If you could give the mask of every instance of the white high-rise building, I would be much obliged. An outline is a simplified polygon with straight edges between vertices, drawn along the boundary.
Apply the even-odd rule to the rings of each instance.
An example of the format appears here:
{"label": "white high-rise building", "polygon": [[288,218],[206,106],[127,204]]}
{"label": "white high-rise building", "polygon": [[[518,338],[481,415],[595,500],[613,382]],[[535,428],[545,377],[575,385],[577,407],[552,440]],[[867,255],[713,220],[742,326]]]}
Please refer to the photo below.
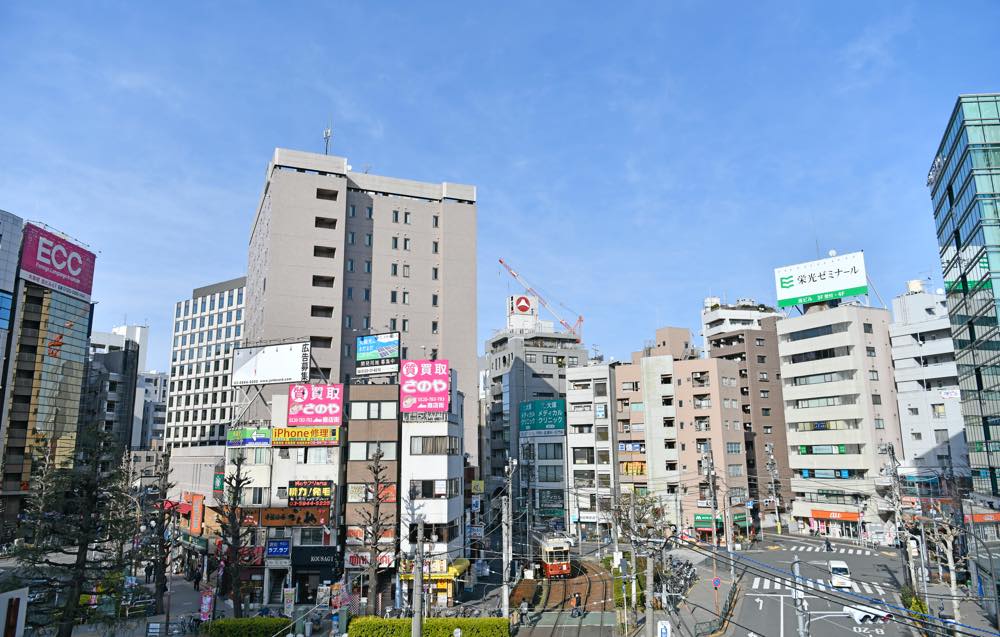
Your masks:
{"label": "white high-rise building", "polygon": [[237,393],[230,385],[230,368],[233,350],[243,340],[245,277],[193,289],[192,298],[176,302],[175,310],[166,429],[167,447],[181,447],[225,444],[227,426],[236,418]]}
{"label": "white high-rise building", "polygon": [[924,290],[922,281],[915,280],[907,282],[907,292],[892,300],[894,323],[890,330],[905,463],[901,472],[906,476],[914,475],[922,483],[951,475],[969,477],[968,453],[961,407],[959,384],[950,324],[944,294],[933,294]]}
{"label": "white high-rise building", "polygon": [[789,457],[792,478],[794,531],[805,533],[812,529],[838,537],[858,537],[859,532],[877,542],[893,542],[892,507],[885,498],[873,497],[880,474],[890,462],[890,444],[898,457],[902,455],[889,334],[890,315],[886,310],[849,303],[832,306],[823,303],[807,304],[805,314],[777,322]]}

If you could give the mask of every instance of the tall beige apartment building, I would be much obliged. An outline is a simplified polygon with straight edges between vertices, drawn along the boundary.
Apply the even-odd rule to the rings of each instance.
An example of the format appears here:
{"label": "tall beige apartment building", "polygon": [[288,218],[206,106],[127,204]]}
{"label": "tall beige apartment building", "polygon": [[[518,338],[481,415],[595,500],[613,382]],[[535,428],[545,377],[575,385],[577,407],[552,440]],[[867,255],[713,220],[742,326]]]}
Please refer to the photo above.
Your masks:
{"label": "tall beige apartment building", "polygon": [[[316,364],[332,382],[351,382],[355,368],[355,337],[379,332],[400,331],[403,359],[447,359],[458,374],[459,389],[467,396],[477,395],[476,322],[476,187],[451,183],[427,183],[351,171],[346,158],[278,148],[267,166],[264,186],[251,231],[248,263],[245,344],[272,340],[309,339]],[[477,414],[474,401],[467,402],[464,417],[466,441],[476,441]],[[477,444],[465,444],[471,462],[478,465]]]}
{"label": "tall beige apartment building", "polygon": [[711,538],[713,510],[712,501],[713,481],[707,470],[711,464],[715,470],[714,482],[717,537],[726,537],[727,524],[735,538],[752,523],[744,506],[748,495],[747,451],[744,439],[738,363],[734,361],[698,358],[690,331],[683,328],[667,327],[656,330],[655,340],[633,354],[632,362],[615,366],[615,404],[619,489],[624,492],[634,491],[655,497],[664,505],[667,519],[681,528],[704,539]]}

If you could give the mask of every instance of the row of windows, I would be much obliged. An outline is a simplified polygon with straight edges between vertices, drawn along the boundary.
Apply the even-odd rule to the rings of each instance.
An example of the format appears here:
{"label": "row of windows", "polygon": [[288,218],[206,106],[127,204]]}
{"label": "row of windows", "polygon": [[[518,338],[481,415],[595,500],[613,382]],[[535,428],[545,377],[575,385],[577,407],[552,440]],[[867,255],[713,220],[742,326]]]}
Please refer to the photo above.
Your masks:
{"label": "row of windows", "polygon": [[190,319],[176,320],[174,329],[175,333],[183,332],[230,323],[242,321],[243,309],[239,309],[226,311]]}
{"label": "row of windows", "polygon": [[[401,271],[403,278],[410,278],[410,265],[404,263],[400,269],[400,264],[393,262],[390,266],[390,276],[394,277],[399,276]],[[435,280],[439,280],[439,267],[433,265],[430,279]]]}
{"label": "row of windows", "polygon": [[233,307],[243,304],[244,287],[236,290],[231,290],[196,299],[176,303],[175,312],[175,318],[186,317],[193,314],[215,311],[217,303],[220,310],[229,307]]}
{"label": "row of windows", "polygon": [[210,329],[174,337],[173,342],[173,348],[184,347],[190,345],[200,344],[217,340],[236,338],[240,338],[242,331],[242,324],[237,324],[233,326],[219,327],[215,329]]}
{"label": "row of windows", "polygon": [[[240,345],[240,341],[233,341],[220,344],[201,346],[182,349],[175,349],[172,353],[172,362],[176,362],[198,358],[202,359],[212,356],[219,356],[223,355],[228,356],[232,350]],[[239,333],[241,326],[237,326],[237,333]]]}
{"label": "row of windows", "polygon": [[459,438],[455,436],[415,436],[410,438],[410,451],[411,455],[458,455],[461,451],[461,442]]}
{"label": "row of windows", "polygon": [[[410,224],[412,220],[412,212],[404,210],[402,216],[402,223],[406,224]],[[353,218],[357,217],[357,208],[355,204],[350,204],[348,207],[348,217]],[[399,210],[392,210],[391,219],[393,223],[400,223],[401,216]],[[370,205],[365,207],[365,217],[370,220],[374,219],[373,209]],[[438,228],[440,221],[439,215],[431,215],[432,228]]]}
{"label": "row of windows", "polygon": [[449,478],[451,479],[431,480],[410,480],[410,497],[414,499],[424,499],[451,498],[458,497],[461,492],[460,488],[461,486],[459,478]]}
{"label": "row of windows", "polygon": [[[390,303],[397,304],[395,303],[410,304],[410,292],[405,290],[402,291],[392,290],[390,292]],[[431,306],[435,307],[439,306],[439,294],[435,293],[431,295]]]}

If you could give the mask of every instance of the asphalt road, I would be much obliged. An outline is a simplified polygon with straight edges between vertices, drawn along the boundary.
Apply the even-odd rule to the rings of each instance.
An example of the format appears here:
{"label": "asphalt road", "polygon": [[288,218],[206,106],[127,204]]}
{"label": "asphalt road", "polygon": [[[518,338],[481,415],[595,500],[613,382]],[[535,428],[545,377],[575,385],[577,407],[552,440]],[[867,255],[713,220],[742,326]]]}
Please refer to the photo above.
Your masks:
{"label": "asphalt road", "polygon": [[[909,635],[909,629],[898,623],[860,625],[844,612],[845,598],[858,604],[873,605],[865,599],[884,601],[894,605],[900,605],[898,591],[904,576],[897,552],[887,549],[867,549],[844,543],[834,543],[834,552],[825,552],[822,541],[795,537],[775,540],[767,539],[744,556],[782,571],[791,571],[795,554],[799,556],[801,577],[810,579],[803,588],[807,617],[807,634],[816,637],[833,637],[848,634],[873,635],[889,637]],[[742,594],[727,635],[766,637],[795,637],[798,629],[793,596],[795,587],[790,576],[773,572],[754,564],[749,564],[750,568],[742,579]],[[852,589],[831,589],[828,563],[831,559],[848,563],[853,581]]]}

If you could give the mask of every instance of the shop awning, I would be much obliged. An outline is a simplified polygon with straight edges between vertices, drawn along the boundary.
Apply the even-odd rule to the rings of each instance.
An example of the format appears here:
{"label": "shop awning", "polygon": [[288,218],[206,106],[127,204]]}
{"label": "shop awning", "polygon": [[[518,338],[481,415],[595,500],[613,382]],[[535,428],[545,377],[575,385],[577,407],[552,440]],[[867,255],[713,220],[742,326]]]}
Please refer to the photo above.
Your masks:
{"label": "shop awning", "polygon": [[[168,500],[164,500],[163,505],[164,510],[169,511],[176,511],[183,515],[189,515],[192,509],[192,505],[188,503]],[[159,502],[158,504],[154,504],[154,508],[160,508]]]}
{"label": "shop awning", "polygon": [[[470,562],[467,558],[457,558],[450,564],[445,572],[429,573],[424,573],[424,581],[445,580],[452,580],[457,578],[469,569]],[[413,580],[412,566],[412,562],[408,570],[401,572],[399,577],[403,580]]]}

